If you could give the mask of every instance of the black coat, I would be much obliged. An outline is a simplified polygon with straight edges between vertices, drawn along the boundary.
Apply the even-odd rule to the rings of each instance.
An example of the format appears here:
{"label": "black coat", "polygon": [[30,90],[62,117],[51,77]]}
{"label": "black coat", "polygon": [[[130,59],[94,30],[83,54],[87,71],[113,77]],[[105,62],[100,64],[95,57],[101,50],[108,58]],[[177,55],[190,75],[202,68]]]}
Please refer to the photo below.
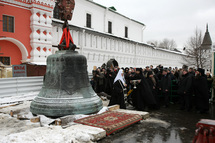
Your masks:
{"label": "black coat", "polygon": [[125,103],[124,98],[123,88],[125,88],[122,82],[120,81],[122,80],[117,80],[113,85],[113,90],[109,104],[109,106],[118,104],[118,106],[119,104],[121,109],[125,109],[126,107]]}
{"label": "black coat", "polygon": [[113,86],[114,80],[116,76],[117,75],[113,72],[108,72],[105,77],[106,77],[105,89],[105,93],[109,94],[110,96],[112,94],[113,90]]}
{"label": "black coat", "polygon": [[182,80],[179,82],[178,89],[178,93],[179,95],[186,94],[192,94],[192,85],[193,75],[192,75],[188,73],[187,74],[183,76]]}
{"label": "black coat", "polygon": [[156,96],[158,92],[158,84],[159,86],[158,81],[158,79],[155,75],[154,78],[156,82],[156,83],[155,85],[150,77],[147,77],[147,81],[151,90],[152,91],[154,96]]}
{"label": "black coat", "polygon": [[201,77],[195,77],[193,81],[193,88],[195,96],[196,102],[196,106],[198,110],[203,111],[208,111],[209,107],[209,97],[208,92],[207,79],[203,76],[199,76]]}
{"label": "black coat", "polygon": [[143,75],[141,74],[138,75],[136,74],[133,79],[137,80],[141,80],[142,81],[138,84],[136,90],[135,88],[132,95],[132,101],[135,107],[139,110],[144,110],[145,106],[148,105],[156,105],[156,101],[151,90],[147,81]]}
{"label": "black coat", "polygon": [[159,86],[158,82],[158,78],[154,75],[154,78],[156,82],[155,84],[152,79],[153,78],[147,77],[147,81],[151,90],[156,101],[156,105],[154,106],[150,106],[155,109],[159,109],[160,99],[159,101],[158,90]]}
{"label": "black coat", "polygon": [[166,92],[167,89],[169,93],[170,89],[171,89],[171,78],[168,74],[164,76],[162,76],[159,87],[161,88],[162,92]]}

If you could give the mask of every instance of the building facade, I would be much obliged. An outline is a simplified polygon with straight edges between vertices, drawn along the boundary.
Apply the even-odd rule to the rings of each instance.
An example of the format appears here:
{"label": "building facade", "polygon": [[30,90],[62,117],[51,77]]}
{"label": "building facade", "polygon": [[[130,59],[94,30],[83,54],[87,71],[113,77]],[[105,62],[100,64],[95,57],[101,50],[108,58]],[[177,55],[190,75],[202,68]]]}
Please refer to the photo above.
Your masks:
{"label": "building facade", "polygon": [[[94,66],[100,67],[103,63],[107,63],[107,60],[114,59],[118,62],[120,67],[144,67],[148,65],[153,65],[155,66],[161,64],[165,66],[178,67],[182,67],[182,56],[184,56],[182,53],[158,48],[154,47],[154,46],[143,43],[145,25],[120,14],[110,8],[105,7],[91,1],[85,0],[80,0],[76,2],[72,20],[69,23],[72,36],[75,44],[80,48],[79,52],[87,57],[88,63],[88,71],[91,71]],[[62,33],[62,29],[63,21],[59,20],[58,11],[55,7],[53,15],[52,27],[53,35],[53,44],[56,45],[60,42],[60,40]]]}
{"label": "building facade", "polygon": [[[147,44],[143,43],[145,25],[120,14],[113,9],[115,8],[107,8],[89,0],[77,0],[73,14],[73,19],[69,23],[72,36],[75,43],[80,48],[78,51],[87,57],[88,63],[88,71],[90,72],[94,65],[98,67],[109,60],[114,59],[118,61],[120,67],[143,67],[147,65],[156,65],[161,64],[165,66],[180,67],[182,66],[182,53],[157,48]],[[59,20],[58,10],[55,6],[55,0],[30,0],[26,1],[20,0],[0,0],[0,16],[4,22],[0,22],[0,61],[8,65],[20,64],[24,62],[29,62],[37,64],[46,64],[46,58],[51,54],[55,53],[58,50],[51,45],[58,45],[62,34],[62,29],[63,21]]]}
{"label": "building facade", "polygon": [[37,63],[44,62],[51,53],[52,49],[52,24],[51,26],[52,20],[52,13],[55,2],[54,0],[0,0],[0,14],[2,22],[0,22],[0,43],[1,63],[8,65],[13,65],[20,64],[26,62],[35,62]]}

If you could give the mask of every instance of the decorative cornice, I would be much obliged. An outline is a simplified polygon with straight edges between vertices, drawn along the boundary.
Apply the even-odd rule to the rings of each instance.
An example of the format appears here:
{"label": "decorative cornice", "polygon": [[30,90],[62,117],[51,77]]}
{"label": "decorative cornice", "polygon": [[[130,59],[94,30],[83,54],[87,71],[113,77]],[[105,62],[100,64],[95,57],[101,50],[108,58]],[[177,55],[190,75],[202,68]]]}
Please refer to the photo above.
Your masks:
{"label": "decorative cornice", "polygon": [[29,9],[33,7],[33,8],[37,8],[49,11],[52,11],[54,7],[55,3],[55,1],[53,0],[1,0],[1,2],[4,2],[9,4],[13,4],[19,6],[26,7],[24,8],[29,8]]}
{"label": "decorative cornice", "polygon": [[34,4],[32,4],[30,8],[37,8],[43,10],[45,10],[51,12],[53,11],[53,8],[46,7],[42,5]]}
{"label": "decorative cornice", "polygon": [[[40,5],[53,9],[54,8],[55,0],[27,0],[29,1],[33,2],[31,3],[34,4]],[[21,0],[22,1],[24,0]],[[19,1],[20,1],[20,0],[19,0]]]}
{"label": "decorative cornice", "polygon": [[22,3],[18,1],[12,0],[1,0],[1,2],[4,2],[9,4],[13,4],[17,6],[21,6],[26,8],[30,8],[30,5],[26,3]]}

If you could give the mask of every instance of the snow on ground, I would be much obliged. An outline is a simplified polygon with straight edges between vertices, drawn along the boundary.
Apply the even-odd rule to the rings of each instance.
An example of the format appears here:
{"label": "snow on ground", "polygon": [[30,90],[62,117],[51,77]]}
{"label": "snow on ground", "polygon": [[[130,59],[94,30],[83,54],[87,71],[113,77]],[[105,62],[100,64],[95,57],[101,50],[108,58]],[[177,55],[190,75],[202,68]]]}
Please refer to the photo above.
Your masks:
{"label": "snow on ground", "polygon": [[14,114],[28,114],[30,111],[30,105],[31,101],[23,101],[22,103],[14,106],[8,106],[10,107],[0,109],[0,113],[2,113],[9,114],[11,110],[12,112],[13,110]]}
{"label": "snow on ground", "polygon": [[[30,111],[30,105],[31,101],[37,96],[38,92],[32,92],[27,94],[19,96],[0,98],[0,143],[41,143],[57,143],[61,142],[66,143],[88,143],[95,142],[100,139],[105,137],[107,133],[103,129],[79,124],[72,122],[75,120],[89,116],[90,115],[71,115],[60,118],[63,126],[58,126],[50,125],[50,123],[54,123],[55,119],[48,118],[42,115],[37,116],[40,117],[40,122],[34,123],[29,120],[34,117]],[[108,110],[108,107],[104,107],[97,113],[100,114]],[[103,106],[107,106],[110,100],[103,100]],[[26,120],[20,120],[16,118],[20,115],[26,118]],[[13,117],[10,116],[11,110],[13,113]]]}
{"label": "snow on ground", "polygon": [[11,134],[25,131],[31,129],[35,128],[40,127],[40,123],[33,123],[29,121],[31,120],[18,120],[17,118],[11,117],[11,116],[7,114],[2,114],[1,112],[0,117],[0,137],[2,141],[2,138],[6,136]]}
{"label": "snow on ground", "polygon": [[[26,132],[14,133],[16,134],[11,134],[1,139],[0,143],[30,143],[72,143],[70,142],[74,143],[78,142],[83,143],[90,143],[96,141],[98,137],[96,139],[95,136],[100,136],[102,137],[106,132],[102,129],[96,128],[88,126],[80,125],[76,125],[65,129],[63,129],[59,126],[55,126],[43,127],[36,128],[29,130],[24,131]],[[98,132],[101,132],[101,134],[98,134]]]}
{"label": "snow on ground", "polygon": [[24,94],[22,94],[18,96],[11,96],[0,98],[0,104],[2,107],[2,104],[7,104],[20,102],[29,100],[33,100],[39,93],[39,91],[35,92],[32,92]]}
{"label": "snow on ground", "polygon": [[[46,117],[42,115],[39,115],[41,121],[33,124],[30,120],[33,116],[30,111],[30,105],[31,101],[24,101],[16,104],[16,105],[3,108],[0,109],[0,143],[14,143],[12,142],[19,143],[39,143],[37,142],[44,143],[57,143],[61,142],[65,143],[70,142],[76,143],[80,142],[83,143],[94,142],[106,136],[106,132],[103,129],[82,125],[72,122],[75,120],[89,116],[90,115],[73,115],[65,116],[65,118],[70,118],[70,120],[67,120],[66,125],[62,126],[54,126],[49,124],[55,121],[55,119],[51,119]],[[26,120],[21,120],[17,119],[17,115],[21,115],[27,118]],[[103,112],[107,111],[107,107],[103,107],[99,113],[103,113]],[[13,111],[13,117],[9,116],[11,111]]]}

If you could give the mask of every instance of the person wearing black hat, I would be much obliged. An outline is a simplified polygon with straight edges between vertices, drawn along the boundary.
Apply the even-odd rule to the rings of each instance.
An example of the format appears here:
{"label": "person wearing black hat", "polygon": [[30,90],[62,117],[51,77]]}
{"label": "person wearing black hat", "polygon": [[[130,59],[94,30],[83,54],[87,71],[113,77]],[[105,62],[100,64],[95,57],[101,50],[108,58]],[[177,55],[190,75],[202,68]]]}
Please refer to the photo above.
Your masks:
{"label": "person wearing black hat", "polygon": [[156,101],[153,95],[152,91],[151,91],[149,86],[148,83],[143,75],[142,70],[141,68],[137,68],[136,70],[136,74],[135,74],[134,78],[130,79],[133,80],[139,80],[138,85],[133,89],[132,100],[134,106],[137,110],[141,110],[141,111],[145,110],[146,105],[147,106],[156,105]]}
{"label": "person wearing black hat", "polygon": [[209,109],[209,98],[208,91],[207,80],[204,73],[204,69],[198,68],[196,72],[196,75],[194,79],[193,85],[194,95],[195,93],[196,108],[198,113],[206,113]]}
{"label": "person wearing black hat", "polygon": [[166,108],[169,107],[169,97],[171,86],[171,79],[169,75],[168,76],[168,72],[167,69],[164,69],[162,73],[163,76],[162,77],[160,82],[159,89],[162,93],[162,95],[164,95],[165,106]]}
{"label": "person wearing black hat", "polygon": [[182,73],[182,77],[181,81],[179,81],[178,89],[178,93],[180,97],[180,101],[181,105],[180,110],[188,109],[186,110],[189,111],[190,111],[192,107],[191,100],[192,96],[192,82],[193,78],[191,73],[188,72],[188,68],[187,67],[183,69]]}

